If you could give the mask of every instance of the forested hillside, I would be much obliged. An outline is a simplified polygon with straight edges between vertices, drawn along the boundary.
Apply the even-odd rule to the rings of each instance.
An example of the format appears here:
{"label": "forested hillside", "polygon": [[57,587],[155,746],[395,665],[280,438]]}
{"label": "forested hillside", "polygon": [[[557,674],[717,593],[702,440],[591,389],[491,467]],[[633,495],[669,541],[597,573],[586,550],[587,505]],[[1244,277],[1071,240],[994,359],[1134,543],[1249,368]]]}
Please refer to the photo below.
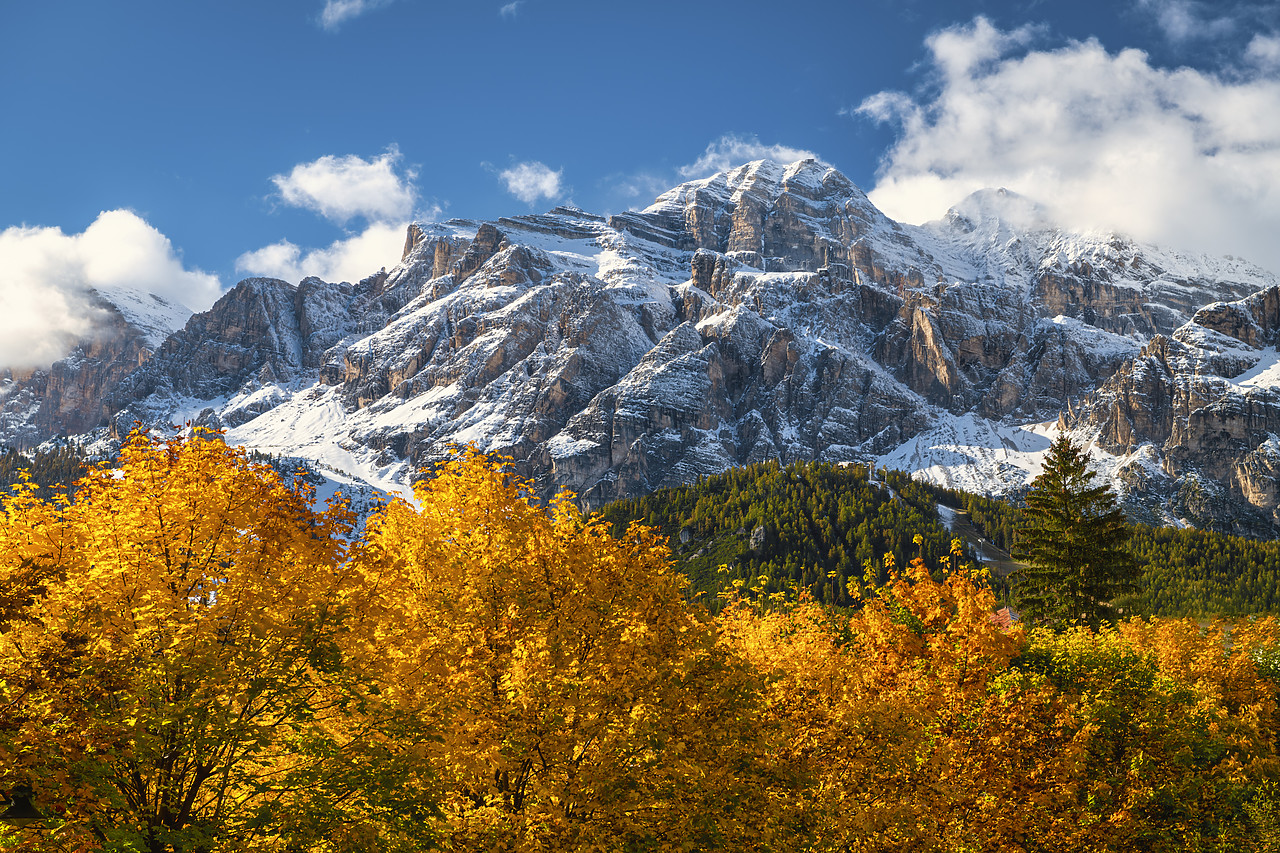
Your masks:
{"label": "forested hillside", "polygon": [[23,453],[11,447],[0,447],[0,493],[8,493],[20,480],[24,471],[38,487],[37,494],[42,497],[48,497],[56,493],[69,491],[85,471],[85,456],[75,445],[67,445],[45,450],[37,449]]}
{"label": "forested hillside", "polygon": [[[1132,523],[1128,548],[1143,569],[1139,592],[1118,602],[1127,612],[1146,615],[1204,617],[1274,613],[1280,610],[1280,542],[1258,540],[1189,528],[1155,527]],[[945,496],[945,501],[967,511],[975,527],[981,529],[999,548],[1012,549],[1015,530],[1021,519],[1019,509],[1001,501],[952,491]]]}
{"label": "forested hillside", "polygon": [[631,521],[641,521],[670,539],[677,565],[690,577],[694,593],[713,599],[717,593],[743,587],[768,594],[804,587],[819,602],[849,605],[859,585],[882,582],[886,575],[885,555],[890,553],[898,566],[917,556],[934,566],[950,554],[952,536],[938,520],[936,491],[897,471],[871,473],[867,466],[814,463],[783,466],[770,462],[731,470],[721,475],[700,478],[695,484],[616,502],[600,511],[619,535]]}
{"label": "forested hillside", "polygon": [[[933,567],[949,553],[952,535],[938,519],[938,503],[967,513],[974,528],[1005,552],[1013,550],[1015,529],[1023,522],[1020,510],[1006,502],[920,483],[897,471],[870,471],[864,466],[808,463],[785,466],[763,463],[700,479],[697,483],[611,504],[600,511],[620,532],[630,520],[640,520],[670,538],[676,563],[690,577],[695,594],[710,595],[740,585],[777,593],[793,584],[806,588],[820,602],[850,603],[852,589],[865,580],[868,567],[883,581],[885,553],[899,566],[920,555]],[[1255,540],[1212,532],[1131,524],[1128,547],[1143,570],[1138,592],[1117,603],[1129,614],[1204,617],[1278,612],[1280,608],[1280,542]],[[992,578],[998,598],[1008,593],[1004,578]]]}

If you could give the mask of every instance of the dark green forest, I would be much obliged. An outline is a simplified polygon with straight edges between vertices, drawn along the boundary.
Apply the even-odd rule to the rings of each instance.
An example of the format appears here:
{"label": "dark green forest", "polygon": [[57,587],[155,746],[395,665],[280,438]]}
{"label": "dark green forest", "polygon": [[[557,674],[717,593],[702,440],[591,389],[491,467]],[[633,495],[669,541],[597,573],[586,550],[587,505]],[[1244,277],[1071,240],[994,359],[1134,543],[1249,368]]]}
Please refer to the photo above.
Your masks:
{"label": "dark green forest", "polygon": [[23,470],[38,487],[37,496],[47,499],[58,493],[72,491],[75,482],[84,475],[86,464],[86,458],[79,448],[74,446],[65,446],[21,452],[11,447],[0,446],[0,493],[7,493],[21,480]]}
{"label": "dark green forest", "polygon": [[[1203,530],[1131,524],[1128,548],[1143,570],[1138,592],[1117,602],[1126,612],[1142,615],[1205,617],[1280,612],[1280,542],[1249,539]],[[945,492],[943,502],[969,512],[972,523],[999,547],[1008,551],[1013,545],[1014,531],[1021,522],[1020,510],[1002,501],[959,492]]]}
{"label": "dark green forest", "polygon": [[[696,483],[610,504],[600,511],[619,534],[632,519],[649,524],[670,539],[677,564],[691,578],[693,593],[710,600],[737,582],[770,593],[804,586],[817,601],[847,605],[869,570],[883,581],[885,553],[901,566],[917,555],[934,567],[949,553],[953,536],[938,519],[938,503],[968,513],[971,525],[1003,551],[1012,550],[1015,530],[1023,522],[1021,510],[1005,502],[916,482],[901,472],[875,470],[856,465],[763,463],[700,479]],[[1205,531],[1130,524],[1129,548],[1142,570],[1138,592],[1117,602],[1127,615],[1208,617],[1280,612],[1280,542],[1254,540]],[[998,596],[1007,600],[1007,581],[993,578]]]}
{"label": "dark green forest", "polygon": [[938,491],[896,471],[870,471],[866,466],[813,463],[782,466],[770,461],[699,479],[696,483],[610,504],[600,511],[619,535],[632,519],[648,524],[670,539],[678,566],[690,577],[694,593],[712,601],[717,593],[739,585],[769,594],[804,587],[819,602],[849,605],[860,583],[880,584],[886,577],[883,555],[892,554],[898,566],[918,556],[935,567],[950,553],[953,536],[940,522],[936,509]]}

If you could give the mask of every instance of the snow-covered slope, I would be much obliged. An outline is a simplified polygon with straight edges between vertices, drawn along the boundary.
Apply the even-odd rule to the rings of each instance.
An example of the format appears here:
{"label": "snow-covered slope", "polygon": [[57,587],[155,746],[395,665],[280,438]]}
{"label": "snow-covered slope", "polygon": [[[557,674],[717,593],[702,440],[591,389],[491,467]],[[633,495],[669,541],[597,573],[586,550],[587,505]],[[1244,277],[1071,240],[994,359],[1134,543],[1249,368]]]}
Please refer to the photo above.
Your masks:
{"label": "snow-covered slope", "polygon": [[[404,489],[419,468],[464,442],[508,455],[548,493],[567,485],[593,504],[767,458],[878,461],[978,491],[1007,491],[1026,484],[1062,410],[1072,411],[1158,337],[1184,325],[1204,305],[1275,285],[1274,277],[1240,262],[1187,256],[1110,235],[1066,233],[1037,205],[1001,190],[964,199],[945,219],[916,228],[888,220],[843,174],[813,160],[787,164],[760,161],[670,190],[645,209],[603,218],[570,207],[483,223],[461,221],[411,226],[402,263],[356,284],[247,279],[166,341],[111,392],[109,407],[117,434],[133,424],[191,420],[226,427],[229,440],[317,462],[388,490]],[[1236,382],[1269,381],[1263,369]]]}
{"label": "snow-covered slope", "polygon": [[122,317],[129,326],[140,332],[147,347],[152,350],[158,348],[169,335],[183,327],[193,312],[184,306],[170,301],[148,291],[118,285],[110,287],[101,286],[91,291],[103,302]]}

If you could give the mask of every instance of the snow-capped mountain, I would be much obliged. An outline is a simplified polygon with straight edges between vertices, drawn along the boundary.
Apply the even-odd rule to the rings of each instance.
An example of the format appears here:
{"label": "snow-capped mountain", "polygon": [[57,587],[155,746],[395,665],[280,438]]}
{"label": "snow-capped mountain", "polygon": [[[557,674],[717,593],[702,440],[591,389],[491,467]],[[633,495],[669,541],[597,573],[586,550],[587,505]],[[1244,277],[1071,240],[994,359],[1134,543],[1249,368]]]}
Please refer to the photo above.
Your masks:
{"label": "snow-capped mountain", "polygon": [[[1240,300],[1277,284],[1275,277],[1241,261],[1186,255],[1105,233],[1071,234],[1031,201],[1002,190],[977,192],[936,222],[917,227],[895,224],[840,172],[808,159],[787,165],[761,161],[668,190],[646,209],[605,218],[572,208],[481,223],[461,220],[410,226],[402,263],[356,284],[248,279],[177,331],[105,394],[103,407],[117,436],[135,423],[194,421],[227,428],[229,440],[317,462],[390,490],[403,490],[416,469],[464,442],[512,456],[546,494],[566,485],[592,505],[766,458],[884,461],[981,492],[1024,487],[1057,421],[1087,431],[1099,386],[1129,370],[1156,341],[1169,339],[1207,304]],[[4,439],[39,427],[17,416],[2,426]]]}
{"label": "snow-capped mountain", "polygon": [[1152,506],[1157,517],[1188,519],[1192,523],[1265,535],[1280,528],[1278,483],[1280,457],[1280,287],[1273,286],[1241,300],[1209,304],[1170,335],[1157,335],[1144,349],[1063,420],[1069,427],[1096,436],[1099,447],[1118,457],[1116,475],[1134,503]]}
{"label": "snow-capped mountain", "polygon": [[0,441],[15,446],[30,446],[54,436],[85,433],[105,424],[113,411],[106,399],[122,380],[148,360],[170,334],[182,328],[192,314],[189,309],[145,291],[120,286],[92,288],[85,295],[93,316],[93,332],[75,343],[70,353],[47,369],[19,370],[0,368]]}

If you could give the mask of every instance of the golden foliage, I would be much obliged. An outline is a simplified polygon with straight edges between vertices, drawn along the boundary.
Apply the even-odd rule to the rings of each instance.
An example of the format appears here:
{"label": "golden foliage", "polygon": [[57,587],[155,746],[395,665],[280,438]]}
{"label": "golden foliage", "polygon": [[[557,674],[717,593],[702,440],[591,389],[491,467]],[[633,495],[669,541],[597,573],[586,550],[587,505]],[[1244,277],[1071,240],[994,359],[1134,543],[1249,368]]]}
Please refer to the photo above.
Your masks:
{"label": "golden foliage", "polygon": [[789,733],[780,755],[799,787],[788,792],[793,824],[808,827],[806,839],[791,849],[863,851],[994,851],[1263,850],[1263,839],[1277,837],[1276,684],[1259,674],[1256,650],[1277,648],[1277,628],[1271,619],[1202,630],[1192,622],[1136,621],[1099,633],[1080,628],[1062,634],[1001,631],[990,617],[995,604],[980,575],[956,570],[937,580],[916,560],[850,614],[837,612],[805,599],[767,611],[738,600],[722,612],[722,641],[764,675],[767,716],[776,730]]}
{"label": "golden foliage", "polygon": [[375,515],[353,548],[345,509],[314,510],[312,495],[208,435],[165,442],[132,436],[117,469],[93,470],[72,499],[44,504],[24,485],[5,500],[0,540],[0,789],[30,783],[50,821],[38,831],[0,832],[0,846],[35,850],[250,851],[454,850],[1066,851],[1275,850],[1279,836],[1280,628],[1270,618],[1201,626],[1185,620],[1133,620],[1104,631],[1033,632],[998,627],[986,577],[948,557],[935,576],[918,558],[844,610],[781,594],[730,601],[715,618],[691,603],[664,544],[640,525],[616,539],[563,495],[545,507],[530,499],[530,485],[468,448],[417,487],[415,505],[397,500]]}
{"label": "golden foliage", "polygon": [[437,738],[426,754],[444,786],[442,840],[450,850],[697,849],[744,842],[749,822],[766,820],[766,802],[749,785],[756,735],[750,724],[749,674],[715,646],[713,630],[685,607],[681,593],[686,580],[670,568],[667,549],[650,531],[634,525],[622,540],[614,539],[599,520],[584,518],[565,493],[544,509],[528,499],[528,485],[500,471],[474,450],[466,450],[417,488],[418,509],[399,501],[373,522],[356,561],[373,584],[386,592],[374,620],[381,626],[371,641],[395,662],[395,681],[387,685]]}
{"label": "golden foliage", "polygon": [[[350,518],[343,506],[317,512],[303,483],[288,483],[210,434],[161,442],[136,432],[122,450],[118,469],[97,468],[82,481],[73,500],[46,505],[25,485],[3,501],[6,523],[0,531],[0,582],[32,590],[31,573],[39,573],[41,586],[0,635],[0,771],[8,782],[25,781],[37,791],[39,809],[57,819],[48,833],[20,835],[23,844],[89,844],[155,851],[219,849],[233,837],[241,849],[274,849],[291,809],[309,802],[308,835],[333,830],[346,820],[339,810],[316,811],[315,781],[345,776],[341,766],[361,744],[349,704],[359,697],[357,671],[341,652],[344,612],[357,579],[343,559]],[[349,792],[335,791],[330,806],[342,802]]]}

